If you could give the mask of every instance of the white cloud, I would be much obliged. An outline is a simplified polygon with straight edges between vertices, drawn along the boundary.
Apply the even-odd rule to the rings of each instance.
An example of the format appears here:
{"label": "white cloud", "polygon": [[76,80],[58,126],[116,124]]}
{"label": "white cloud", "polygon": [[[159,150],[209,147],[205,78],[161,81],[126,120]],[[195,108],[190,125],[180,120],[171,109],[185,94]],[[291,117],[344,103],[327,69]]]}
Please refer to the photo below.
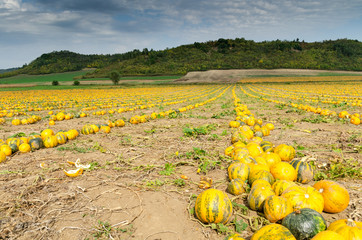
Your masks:
{"label": "white cloud", "polygon": [[[86,53],[109,53],[124,52],[135,48],[139,49],[148,48],[161,49],[167,47],[173,47],[182,44],[226,38],[244,37],[258,41],[278,39],[286,39],[291,40],[298,37],[302,40],[315,41],[335,38],[337,29],[354,21],[361,21],[362,15],[362,2],[358,0],[305,0],[301,1],[291,0],[193,0],[59,0],[35,0],[23,2],[19,0],[0,0],[0,45],[6,49],[10,49],[14,52],[21,48],[24,54],[34,54],[34,51],[27,50],[28,44],[36,44],[41,54],[50,50],[71,50]],[[349,36],[356,36],[361,41],[362,33],[352,28],[347,28]],[[0,57],[0,68],[4,68],[4,53]]]}

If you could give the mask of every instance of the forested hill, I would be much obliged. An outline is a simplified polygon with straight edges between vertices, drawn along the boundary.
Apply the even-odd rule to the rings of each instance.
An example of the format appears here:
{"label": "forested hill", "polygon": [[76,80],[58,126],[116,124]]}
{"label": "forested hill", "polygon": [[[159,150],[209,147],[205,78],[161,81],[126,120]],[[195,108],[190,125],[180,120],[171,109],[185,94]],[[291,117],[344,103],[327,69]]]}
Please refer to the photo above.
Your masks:
{"label": "forested hill", "polygon": [[17,70],[10,73],[5,73],[1,75],[28,74],[42,74],[80,70],[86,67],[91,68],[97,69],[87,77],[105,77],[112,71],[117,71],[122,75],[181,75],[191,71],[195,71],[215,69],[240,69],[261,68],[268,69],[283,68],[306,69],[347,70],[362,71],[362,41],[343,39],[309,43],[302,41],[282,41],[278,40],[272,41],[257,42],[240,38],[234,39],[222,39],[201,43],[197,42],[193,44],[157,51],[145,49],[141,51],[137,49],[123,54],[103,55],[87,55],[64,51],[53,52],[42,55],[30,63]]}

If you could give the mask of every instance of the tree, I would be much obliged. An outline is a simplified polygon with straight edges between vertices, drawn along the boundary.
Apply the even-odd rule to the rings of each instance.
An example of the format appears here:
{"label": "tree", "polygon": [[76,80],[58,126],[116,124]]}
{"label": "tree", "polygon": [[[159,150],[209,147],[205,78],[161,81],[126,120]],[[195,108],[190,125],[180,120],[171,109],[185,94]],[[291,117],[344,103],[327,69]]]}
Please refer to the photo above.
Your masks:
{"label": "tree", "polygon": [[112,81],[114,84],[115,85],[117,85],[118,84],[120,79],[120,75],[119,72],[115,71],[112,71],[109,76]]}
{"label": "tree", "polygon": [[52,82],[53,87],[54,86],[58,86],[59,84],[59,82],[55,80],[53,81]]}

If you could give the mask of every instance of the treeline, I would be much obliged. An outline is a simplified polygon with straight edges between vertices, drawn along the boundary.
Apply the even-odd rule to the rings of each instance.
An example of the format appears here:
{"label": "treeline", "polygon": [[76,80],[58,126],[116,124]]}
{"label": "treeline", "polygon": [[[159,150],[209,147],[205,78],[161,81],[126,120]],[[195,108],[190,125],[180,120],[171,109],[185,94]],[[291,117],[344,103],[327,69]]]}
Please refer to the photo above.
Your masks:
{"label": "treeline", "polygon": [[44,54],[30,63],[15,71],[6,74],[42,74],[80,70],[84,68],[96,68],[95,72],[89,73],[84,77],[107,77],[111,71],[117,71],[122,75],[183,75],[190,71],[201,71],[213,69],[246,69],[255,68],[270,69],[283,68],[337,70],[347,70],[362,71],[362,41],[343,39],[308,43],[297,39],[293,41],[283,41],[279,40],[258,42],[242,38],[226,39],[221,38],[216,41],[210,41],[202,43],[196,42],[194,44],[184,45],[174,48],[157,51],[145,49],[141,51],[136,49],[127,53],[108,55],[89,55],[79,54],[67,51],[61,51]]}

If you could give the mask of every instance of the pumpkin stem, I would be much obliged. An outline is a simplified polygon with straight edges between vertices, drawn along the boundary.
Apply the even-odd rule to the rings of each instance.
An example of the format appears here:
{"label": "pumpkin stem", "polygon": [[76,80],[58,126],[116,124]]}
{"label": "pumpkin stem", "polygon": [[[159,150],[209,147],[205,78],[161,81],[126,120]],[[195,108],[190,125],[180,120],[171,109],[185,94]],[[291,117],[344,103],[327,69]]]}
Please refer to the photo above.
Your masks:
{"label": "pumpkin stem", "polygon": [[352,227],[356,227],[357,226],[355,222],[351,219],[348,219],[346,223],[347,226]]}

